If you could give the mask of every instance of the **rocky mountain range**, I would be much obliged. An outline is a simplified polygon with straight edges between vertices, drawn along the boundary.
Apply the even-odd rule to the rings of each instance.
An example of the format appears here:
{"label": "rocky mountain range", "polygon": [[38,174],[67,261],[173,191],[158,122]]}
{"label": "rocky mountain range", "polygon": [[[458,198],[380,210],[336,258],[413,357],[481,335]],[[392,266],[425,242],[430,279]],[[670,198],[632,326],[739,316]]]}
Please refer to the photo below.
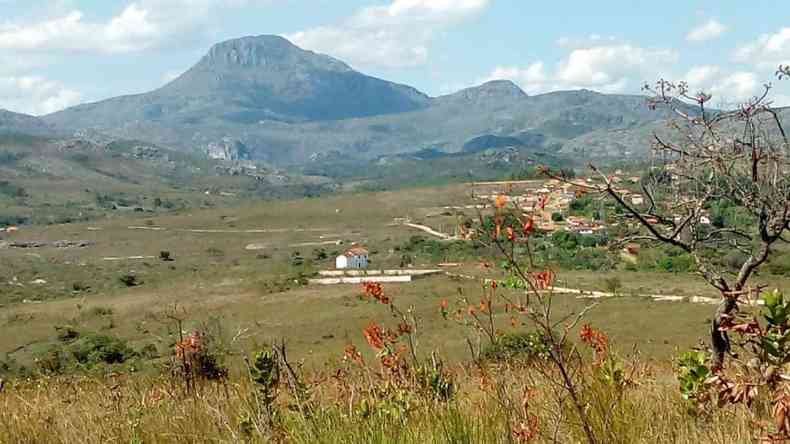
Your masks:
{"label": "rocky mountain range", "polygon": [[647,109],[644,97],[636,95],[607,95],[585,90],[565,91],[529,96],[511,81],[495,81],[440,97],[430,97],[417,89],[368,76],[333,58],[301,49],[279,36],[255,36],[226,41],[215,45],[197,64],[176,79],[155,91],[80,105],[40,118],[0,117],[0,128],[15,126],[21,131],[102,133],[110,137],[139,139],[212,158],[261,160],[276,165],[300,165],[321,157],[322,153],[342,153],[343,157],[365,160],[428,149],[451,153],[517,146],[526,149],[542,149],[577,157],[594,158],[621,158],[625,155],[644,155],[650,147],[646,137],[668,114]]}
{"label": "rocky mountain range", "polygon": [[0,109],[0,134],[16,133],[34,136],[54,136],[58,135],[58,131],[52,126],[41,119],[36,117]]}
{"label": "rocky mountain range", "polygon": [[[449,95],[432,98],[414,88],[363,75],[337,59],[298,48],[281,36],[243,37],[217,44],[194,66],[175,80],[152,92],[80,105],[41,118],[44,125],[60,131],[91,130],[122,138],[136,137],[184,150],[229,158],[250,158],[278,164],[301,164],[321,153],[339,151],[347,156],[364,159],[432,148],[451,153],[460,151],[472,141],[476,149],[485,149],[486,140],[500,145],[503,139],[529,147],[550,147],[558,152],[578,153],[576,139],[594,134],[597,149],[584,154],[593,157],[623,154],[621,148],[598,143],[609,136],[609,131],[634,131],[664,118],[664,114],[648,110],[641,96],[606,95],[584,90],[559,92],[529,96],[510,81],[494,81]],[[225,147],[243,147],[243,153],[228,152]],[[631,150],[644,153],[647,147],[635,146]]]}

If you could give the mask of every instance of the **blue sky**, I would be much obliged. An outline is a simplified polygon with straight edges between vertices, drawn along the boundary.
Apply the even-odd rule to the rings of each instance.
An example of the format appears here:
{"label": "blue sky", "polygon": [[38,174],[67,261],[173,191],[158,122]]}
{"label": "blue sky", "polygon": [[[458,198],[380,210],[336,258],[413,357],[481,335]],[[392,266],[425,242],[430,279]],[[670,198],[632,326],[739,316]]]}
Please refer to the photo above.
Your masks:
{"label": "blue sky", "polygon": [[155,89],[193,65],[214,42],[246,35],[279,34],[308,49],[330,54],[369,74],[414,86],[429,94],[440,95],[496,78],[512,79],[531,95],[554,90],[583,88],[612,93],[638,93],[643,82],[663,77],[688,81],[693,88],[712,92],[720,104],[737,103],[759,92],[764,82],[773,81],[775,104],[790,105],[790,81],[777,82],[773,75],[779,63],[790,64],[790,1],[672,1],[657,2],[617,1],[444,0],[0,0],[0,108],[41,115],[79,103]]}

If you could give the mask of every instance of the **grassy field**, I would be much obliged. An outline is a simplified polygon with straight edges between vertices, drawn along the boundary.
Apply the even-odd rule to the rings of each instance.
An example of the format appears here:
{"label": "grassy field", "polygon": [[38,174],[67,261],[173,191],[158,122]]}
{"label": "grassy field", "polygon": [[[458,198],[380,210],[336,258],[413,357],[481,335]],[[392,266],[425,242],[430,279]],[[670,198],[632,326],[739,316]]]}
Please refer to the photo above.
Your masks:
{"label": "grassy field", "polygon": [[[4,394],[0,389],[0,442],[263,442],[392,443],[520,442],[510,435],[522,393],[537,390],[531,404],[543,429],[534,442],[582,442],[575,420],[557,412],[550,398],[552,383],[519,366],[473,367],[468,343],[480,340],[474,330],[440,314],[442,300],[463,311],[480,299],[484,279],[504,279],[489,250],[449,250],[420,255],[409,249],[423,232],[395,223],[401,217],[449,232],[458,218],[443,207],[469,203],[468,187],[461,185],[387,192],[344,194],[316,199],[283,200],[157,215],[124,215],[88,223],[24,227],[2,241],[89,240],[87,248],[0,248],[0,375],[35,375],[35,379],[12,378]],[[714,306],[687,302],[657,302],[640,294],[715,296],[698,277],[690,274],[631,272],[559,271],[557,286],[587,290],[606,290],[604,279],[616,276],[621,283],[617,296],[593,301],[566,294],[552,295],[555,318],[578,313],[593,303],[598,304],[583,320],[608,334],[612,349],[638,375],[616,404],[598,405],[604,442],[685,443],[754,442],[754,418],[744,409],[707,414],[704,421],[680,399],[672,369],[673,357],[706,339]],[[455,380],[457,394],[450,403],[424,398],[423,390],[371,379],[374,372],[346,376],[345,348],[353,343],[368,363],[378,361],[362,332],[372,322],[396,324],[386,306],[360,299],[360,285],[306,286],[302,279],[319,269],[332,268],[334,255],[356,242],[370,248],[373,267],[399,267],[406,251],[413,255],[413,267],[435,267],[444,260],[461,262],[447,272],[402,284],[389,284],[384,289],[400,309],[411,309],[418,320],[418,351],[425,360],[436,350]],[[285,339],[291,360],[305,377],[315,411],[307,417],[294,412],[294,399],[280,393],[278,426],[261,424],[260,400],[245,373],[244,357]],[[166,370],[180,336],[195,329],[209,333],[231,375],[225,384],[205,386],[185,395]],[[84,365],[47,373],[53,354],[64,354],[83,339],[100,337],[120,339],[135,357],[120,366]],[[524,332],[525,326],[511,324],[512,315],[494,307],[496,328],[502,333]],[[787,287],[785,277],[759,277],[768,285]],[[493,387],[507,387],[508,405]],[[129,275],[140,285],[127,286]],[[175,260],[161,260],[162,250]]]}
{"label": "grassy field", "polygon": [[[323,198],[276,201],[155,217],[114,217],[96,223],[28,227],[12,236],[14,241],[88,240],[93,244],[85,248],[0,249],[0,305],[0,357],[27,364],[57,343],[55,326],[71,326],[88,331],[99,331],[130,340],[136,349],[152,343],[164,355],[173,343],[175,330],[167,314],[178,309],[190,329],[208,321],[220,326],[229,340],[241,331],[235,345],[244,351],[276,338],[286,338],[297,356],[317,366],[341,352],[344,344],[361,340],[361,331],[378,309],[358,300],[359,286],[303,286],[293,282],[301,273],[332,267],[334,255],[354,242],[369,246],[375,267],[398,267],[402,255],[396,250],[419,231],[392,223],[395,218],[407,217],[436,227],[451,226],[454,216],[435,216],[443,206],[468,203],[466,186],[457,186],[376,193],[346,194]],[[665,358],[699,341],[705,334],[712,307],[687,303],[656,302],[628,295],[648,293],[712,296],[702,281],[693,275],[628,272],[614,272],[622,281],[621,297],[604,300],[589,316],[589,321],[610,333],[622,351],[636,347],[648,357]],[[474,298],[480,295],[480,282],[439,276],[391,287],[395,298],[402,307],[414,306],[423,323],[425,348],[441,345],[455,360],[467,357],[464,335],[457,326],[440,318],[437,305],[443,298],[453,302],[465,297]],[[602,273],[572,271],[559,273],[559,286],[592,290],[602,289]],[[556,295],[558,313],[576,312],[591,302],[566,295]],[[470,262],[451,272],[497,278],[493,273]],[[133,274],[141,285],[129,288],[119,278]],[[436,266],[429,258],[418,257],[414,266]],[[169,251],[174,261],[159,260],[160,251]],[[253,242],[263,249],[249,251],[244,248]],[[304,259],[304,265],[293,265],[295,254]],[[785,286],[782,279],[772,278],[772,285]],[[104,260],[136,256],[144,259]],[[318,245],[341,240],[342,245]],[[316,257],[321,249],[328,257]],[[32,284],[37,278],[47,283]]]}

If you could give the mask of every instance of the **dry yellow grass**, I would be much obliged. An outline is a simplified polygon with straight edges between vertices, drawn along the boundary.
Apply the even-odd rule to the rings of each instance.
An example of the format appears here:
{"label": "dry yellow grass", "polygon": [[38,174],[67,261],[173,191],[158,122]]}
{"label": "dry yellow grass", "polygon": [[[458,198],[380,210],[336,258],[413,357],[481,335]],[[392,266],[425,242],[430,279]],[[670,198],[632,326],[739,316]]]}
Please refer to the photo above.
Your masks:
{"label": "dry yellow grass", "polygon": [[[261,427],[253,383],[238,375],[225,384],[207,383],[193,394],[186,395],[176,381],[163,377],[120,376],[103,378],[65,377],[14,383],[0,395],[0,443],[123,443],[275,442],[326,443],[512,443],[509,407],[517,410],[521,392],[527,386],[534,390],[528,413],[536,416],[539,433],[531,442],[579,443],[583,438],[572,417],[571,409],[558,411],[550,396],[550,384],[521,367],[511,368],[498,367],[487,379],[489,386],[501,384],[516,403],[512,406],[503,406],[494,390],[481,389],[479,372],[460,368],[455,371],[459,393],[449,402],[436,402],[407,391],[398,395],[397,402],[383,396],[370,396],[365,378],[345,381],[356,389],[356,398],[341,394],[340,384],[325,374],[315,376],[310,387],[312,413],[305,418],[287,407],[294,400],[282,392],[277,402],[281,415],[273,429]],[[657,373],[640,375],[637,385],[626,390],[621,401],[606,405],[605,409],[596,406],[596,393],[587,394],[601,443],[664,443],[687,444],[752,443],[759,433],[749,412],[737,408],[694,414],[682,400],[663,369],[655,369]]]}

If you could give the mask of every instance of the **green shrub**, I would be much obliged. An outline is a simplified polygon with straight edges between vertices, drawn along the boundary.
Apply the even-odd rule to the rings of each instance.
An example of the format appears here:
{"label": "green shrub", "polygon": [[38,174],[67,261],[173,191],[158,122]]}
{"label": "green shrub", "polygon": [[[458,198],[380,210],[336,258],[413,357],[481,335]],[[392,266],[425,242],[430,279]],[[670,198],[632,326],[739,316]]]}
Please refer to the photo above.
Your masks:
{"label": "green shrub", "polygon": [[137,354],[128,346],[126,342],[118,338],[111,336],[91,333],[83,335],[78,339],[69,345],[68,350],[69,354],[79,363],[84,365],[91,366],[102,363],[107,364],[119,364],[125,362]]}
{"label": "green shrub", "polygon": [[675,256],[667,256],[659,260],[658,264],[659,268],[665,271],[678,273],[681,272],[689,272],[694,270],[694,261],[690,254],[682,254]]}
{"label": "green shrub", "polygon": [[59,341],[64,342],[71,342],[79,338],[80,334],[76,329],[70,326],[61,327],[57,325],[55,328],[57,333],[57,337]]}
{"label": "green shrub", "polygon": [[219,258],[217,257],[222,257],[226,254],[225,253],[224,251],[216,247],[211,247],[207,248],[206,252],[210,257]]}
{"label": "green shrub", "polygon": [[540,332],[531,332],[529,333],[512,333],[504,335],[499,338],[498,342],[489,344],[482,350],[482,357],[487,360],[497,361],[517,359],[529,359],[545,357],[549,352],[549,346]]}
{"label": "green shrub", "polygon": [[97,317],[102,316],[110,316],[114,313],[113,309],[109,307],[97,306],[90,310],[90,314]]}
{"label": "green shrub", "polygon": [[141,283],[138,279],[136,275],[130,274],[123,274],[119,279],[123,285],[124,284],[127,287],[132,287],[139,286]]}

